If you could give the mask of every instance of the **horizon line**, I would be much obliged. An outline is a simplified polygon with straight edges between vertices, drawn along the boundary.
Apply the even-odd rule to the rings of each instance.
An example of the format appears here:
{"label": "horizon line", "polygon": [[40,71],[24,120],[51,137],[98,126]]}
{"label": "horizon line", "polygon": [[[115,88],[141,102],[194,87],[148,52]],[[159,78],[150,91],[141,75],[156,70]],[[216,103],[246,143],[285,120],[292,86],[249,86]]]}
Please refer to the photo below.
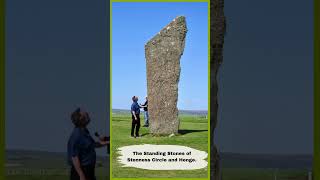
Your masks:
{"label": "horizon line", "polygon": [[[208,110],[201,110],[187,109],[177,109],[180,111],[207,111],[208,113]],[[130,109],[114,108],[111,109],[114,110],[126,110],[130,111]]]}

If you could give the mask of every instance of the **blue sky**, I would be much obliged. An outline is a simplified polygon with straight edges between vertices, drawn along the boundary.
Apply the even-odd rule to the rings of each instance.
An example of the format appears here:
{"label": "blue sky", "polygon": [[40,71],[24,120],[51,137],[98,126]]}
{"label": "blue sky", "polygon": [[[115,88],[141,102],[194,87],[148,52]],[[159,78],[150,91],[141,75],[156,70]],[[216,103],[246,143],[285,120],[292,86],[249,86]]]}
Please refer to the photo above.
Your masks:
{"label": "blue sky", "polygon": [[144,102],[144,98],[147,94],[146,77],[146,67],[144,47],[145,43],[158,33],[161,29],[173,20],[177,16],[182,15],[186,17],[188,31],[187,33],[185,50],[181,60],[181,70],[179,86],[178,108],[189,110],[207,110],[208,104],[208,18],[207,3],[113,3],[112,6],[112,108],[129,109],[131,102],[131,98],[134,94],[140,97],[140,102]]}
{"label": "blue sky", "polygon": [[[62,0],[49,1],[37,0],[22,1],[18,0],[9,0],[6,5],[6,148],[29,149],[64,152],[67,139],[72,127],[69,116],[78,104],[85,106],[91,114],[90,130],[108,134],[109,130],[109,42],[108,2],[99,0],[72,0],[68,1]],[[313,153],[313,1],[283,0],[253,1],[249,0],[237,1],[225,1],[225,13],[227,20],[227,34],[225,38],[224,59],[219,74],[219,123],[214,135],[220,151],[225,152],[252,153]],[[115,33],[123,40],[112,45],[124,50],[118,53],[119,62],[113,60],[113,77],[124,77],[113,84],[114,97],[118,98],[113,104],[122,103],[126,109],[131,102],[126,93],[131,89],[133,73],[140,77],[135,82],[140,86],[132,93],[143,97],[146,92],[144,71],[145,63],[143,52],[144,43],[177,15],[187,15],[188,31],[185,53],[182,57],[182,68],[180,90],[185,89],[193,95],[193,99],[205,97],[207,89],[202,86],[207,79],[207,69],[202,67],[205,61],[206,46],[206,28],[199,25],[206,22],[206,10],[199,5],[185,3],[179,7],[175,4],[171,4],[170,8],[166,7],[149,9],[138,4],[129,9],[127,5],[115,11],[113,17],[124,21],[118,21],[113,27],[119,27]],[[139,67],[137,71],[129,70],[134,61]],[[181,91],[179,103],[188,95]],[[132,43],[141,43],[136,46],[128,47]],[[117,66],[122,68],[118,71],[114,71]],[[21,137],[29,140],[21,142]]]}

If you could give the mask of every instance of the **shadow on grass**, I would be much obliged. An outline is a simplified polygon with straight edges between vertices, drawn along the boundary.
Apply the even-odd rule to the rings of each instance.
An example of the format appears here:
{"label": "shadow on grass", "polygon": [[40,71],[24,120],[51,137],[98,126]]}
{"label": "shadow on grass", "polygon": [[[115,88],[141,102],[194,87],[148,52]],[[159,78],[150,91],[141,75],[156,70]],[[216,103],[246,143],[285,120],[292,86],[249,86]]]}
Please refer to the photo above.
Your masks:
{"label": "shadow on grass", "polygon": [[149,135],[151,133],[145,133],[141,135],[141,137]]}
{"label": "shadow on grass", "polygon": [[[112,119],[113,122],[121,122],[122,121],[129,122],[128,120],[122,119]],[[132,122],[130,122],[130,123],[131,123]]]}
{"label": "shadow on grass", "polygon": [[[179,130],[178,133],[178,135],[183,135],[196,132],[200,132],[209,131],[207,130],[190,130],[182,129],[184,130]],[[149,133],[143,133],[141,136],[141,137],[149,135],[153,135]]]}
{"label": "shadow on grass", "polygon": [[207,130],[180,130],[177,132],[181,135],[183,135],[196,132],[200,132],[209,131]]}

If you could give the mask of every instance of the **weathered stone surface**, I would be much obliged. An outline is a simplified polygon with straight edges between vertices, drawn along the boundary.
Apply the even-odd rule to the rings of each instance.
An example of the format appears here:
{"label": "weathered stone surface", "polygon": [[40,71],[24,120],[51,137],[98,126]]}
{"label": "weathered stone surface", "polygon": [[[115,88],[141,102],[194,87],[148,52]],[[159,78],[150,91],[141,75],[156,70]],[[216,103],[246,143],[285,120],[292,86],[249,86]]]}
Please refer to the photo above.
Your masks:
{"label": "weathered stone surface", "polygon": [[179,124],[177,104],[178,98],[178,85],[180,74],[180,59],[183,53],[185,42],[186,33],[187,31],[185,17],[181,16],[176,18],[169,24],[165,27],[145,45],[145,52],[147,68],[147,82],[148,104],[148,108],[150,120],[150,133],[158,135],[163,135],[177,133],[179,128]]}
{"label": "weathered stone surface", "polygon": [[211,148],[210,146],[211,157],[210,170],[211,168],[210,179],[213,180],[219,180],[222,178],[221,175],[220,158],[216,144],[215,145],[214,131],[217,125],[218,115],[218,84],[217,77],[219,68],[223,60],[223,53],[224,37],[226,30],[226,19],[224,13],[224,0],[211,0],[210,3],[210,74],[210,106],[210,120]]}

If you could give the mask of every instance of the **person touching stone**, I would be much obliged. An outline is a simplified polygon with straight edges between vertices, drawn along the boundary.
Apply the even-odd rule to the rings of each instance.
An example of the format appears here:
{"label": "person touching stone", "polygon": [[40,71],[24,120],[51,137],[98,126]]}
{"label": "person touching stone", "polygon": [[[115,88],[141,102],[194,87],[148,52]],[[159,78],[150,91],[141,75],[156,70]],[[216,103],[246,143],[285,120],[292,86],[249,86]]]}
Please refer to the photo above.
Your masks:
{"label": "person touching stone", "polygon": [[144,110],[144,126],[142,127],[148,127],[149,125],[149,121],[148,106],[148,99],[146,95],[144,104],[140,104],[140,108],[141,106]]}

